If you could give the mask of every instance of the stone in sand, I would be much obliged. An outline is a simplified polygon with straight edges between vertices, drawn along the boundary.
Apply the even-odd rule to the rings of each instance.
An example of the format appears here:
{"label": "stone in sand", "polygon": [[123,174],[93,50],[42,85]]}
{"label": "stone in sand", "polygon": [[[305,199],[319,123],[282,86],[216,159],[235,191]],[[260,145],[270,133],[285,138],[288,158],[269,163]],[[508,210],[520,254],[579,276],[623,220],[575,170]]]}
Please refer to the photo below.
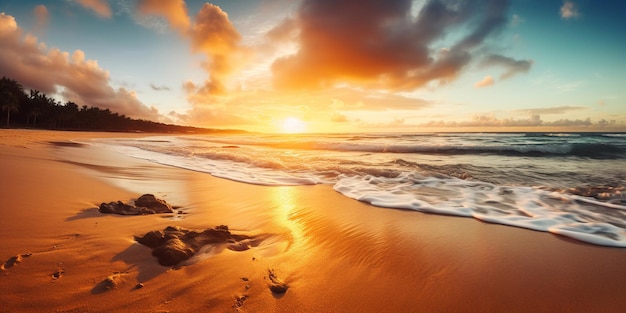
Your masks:
{"label": "stone in sand", "polygon": [[168,226],[162,231],[152,231],[147,233],[141,237],[135,237],[136,241],[151,248],[153,256],[157,257],[160,264],[164,266],[173,266],[190,258],[204,246],[212,244],[236,244],[245,241],[251,241],[255,244],[257,244],[255,237],[233,234],[229,231],[227,226],[221,225],[214,228],[210,228],[200,232],[175,226]]}
{"label": "stone in sand", "polygon": [[97,294],[107,292],[111,290],[115,289],[122,283],[123,279],[123,273],[117,272],[107,277],[102,281],[95,286],[92,290],[92,293]]}
{"label": "stone in sand", "polygon": [[153,194],[144,194],[135,201],[134,204],[128,204],[121,201],[100,204],[99,209],[100,213],[106,213],[124,215],[141,215],[165,213],[174,213],[173,208],[168,203],[161,199],[156,198]]}

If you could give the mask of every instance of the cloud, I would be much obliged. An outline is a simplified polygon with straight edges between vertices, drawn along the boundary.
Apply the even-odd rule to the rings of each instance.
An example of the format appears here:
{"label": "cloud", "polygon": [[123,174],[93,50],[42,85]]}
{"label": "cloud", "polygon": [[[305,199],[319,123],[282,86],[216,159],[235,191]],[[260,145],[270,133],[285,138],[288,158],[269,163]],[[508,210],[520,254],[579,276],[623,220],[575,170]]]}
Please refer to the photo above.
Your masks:
{"label": "cloud", "polygon": [[112,16],[112,11],[107,1],[105,0],[74,0],[78,3],[84,7],[93,11],[98,15],[101,17],[107,18],[111,18]]}
{"label": "cloud", "polygon": [[0,18],[0,76],[6,76],[19,81],[26,89],[36,89],[51,95],[56,94],[60,95],[68,101],[72,101],[80,105],[94,106],[110,110],[133,117],[154,120],[158,120],[160,116],[156,108],[148,107],[139,101],[133,91],[123,88],[115,89],[109,85],[109,73],[98,66],[97,61],[86,59],[83,51],[77,49],[72,54],[55,49],[48,49],[44,43],[38,41],[36,37],[24,33],[12,16],[1,13]]}
{"label": "cloud", "polygon": [[481,63],[481,66],[485,67],[490,66],[498,66],[502,67],[506,70],[500,77],[500,79],[505,79],[510,78],[518,74],[528,72],[534,63],[534,60],[515,60],[515,59],[497,54],[491,54],[484,58]]}
{"label": "cloud", "polygon": [[151,83],[150,86],[151,89],[157,91],[168,91],[171,89],[167,86],[158,86],[154,84]]}
{"label": "cloud", "polygon": [[35,29],[34,31],[39,33],[45,29],[49,21],[49,14],[48,10],[45,5],[38,5],[34,8],[33,13],[34,14],[36,21]]}
{"label": "cloud", "polygon": [[209,75],[204,84],[199,86],[191,82],[185,83],[185,89],[189,94],[189,99],[193,104],[203,100],[203,98],[224,93],[226,89],[224,81],[233,71],[243,64],[241,60],[245,58],[246,51],[241,45],[241,36],[229,20],[228,15],[218,6],[206,2],[196,15],[193,21],[189,18],[185,2],[181,0],[164,1],[156,0],[141,0],[137,7],[137,13],[141,15],[156,15],[166,17],[171,27],[178,30],[180,34],[189,39],[192,52],[206,55],[207,59],[203,66]]}
{"label": "cloud", "polygon": [[348,118],[345,115],[338,112],[334,112],[331,117],[331,122],[338,123],[344,123],[348,122]]}
{"label": "cloud", "polygon": [[207,3],[206,2],[197,14],[189,32],[191,40],[191,47],[194,52],[201,52],[206,54],[209,58],[208,69],[212,75],[220,76],[229,73],[232,69],[234,65],[233,57],[240,53],[240,46],[241,36],[229,20],[228,15],[217,6]]}
{"label": "cloud", "polygon": [[168,22],[171,27],[184,34],[187,32],[191,24],[190,19],[187,12],[187,8],[184,0],[169,0],[165,1],[161,0],[140,0],[137,5],[137,12],[142,15],[156,15],[164,17]]}
{"label": "cloud", "polygon": [[296,21],[292,18],[286,18],[280,23],[265,34],[265,35],[269,40],[277,42],[286,41],[290,41],[296,39],[298,34],[298,26]]}
{"label": "cloud", "polygon": [[538,108],[524,109],[518,110],[515,112],[530,114],[534,115],[543,114],[564,114],[575,111],[587,110],[589,107],[581,106],[557,106],[559,107],[543,108]]}
{"label": "cloud", "polygon": [[601,126],[605,126],[613,124],[614,122],[608,122],[604,120],[594,123],[589,118],[572,120],[568,119],[561,119],[554,121],[542,121],[540,114],[533,114],[526,118],[505,118],[501,119],[490,115],[477,115],[468,121],[432,121],[419,125],[423,127],[537,127],[541,126],[564,127],[578,127]]}
{"label": "cloud", "polygon": [[570,1],[564,1],[564,2],[560,9],[560,14],[561,18],[565,19],[569,19],[578,17],[579,15],[578,9],[574,3]]}
{"label": "cloud", "polygon": [[268,132],[277,119],[281,119],[287,116],[297,116],[313,124],[321,124],[334,122],[334,126],[347,125],[339,123],[356,121],[352,116],[368,115],[379,116],[399,110],[416,114],[419,110],[434,106],[431,102],[386,92],[348,88],[336,88],[312,93],[304,91],[261,89],[249,89],[239,90],[221,95],[206,95],[196,93],[199,86],[188,80],[182,87],[187,92],[189,101],[193,105],[184,118],[184,122],[195,125],[213,125],[227,126],[235,128],[263,129]]}
{"label": "cloud", "polygon": [[475,83],[474,85],[476,88],[480,88],[490,86],[494,84],[495,83],[493,78],[491,77],[493,76],[488,75],[481,80]]}
{"label": "cloud", "polygon": [[[275,27],[274,32],[284,35],[287,22],[296,27],[299,50],[295,53],[277,59],[272,65],[275,86],[287,89],[315,89],[331,87],[341,83],[392,90],[412,90],[433,82],[440,84],[454,80],[473,59],[475,50],[486,45],[485,40],[506,26],[508,1],[493,0],[485,1],[455,1],[433,0],[427,2],[415,17],[409,14],[415,1],[407,0],[396,0],[390,1],[368,0],[358,2],[322,0],[303,0],[295,17]],[[449,44],[447,49],[436,48],[445,39],[449,42],[451,37],[460,38]]]}

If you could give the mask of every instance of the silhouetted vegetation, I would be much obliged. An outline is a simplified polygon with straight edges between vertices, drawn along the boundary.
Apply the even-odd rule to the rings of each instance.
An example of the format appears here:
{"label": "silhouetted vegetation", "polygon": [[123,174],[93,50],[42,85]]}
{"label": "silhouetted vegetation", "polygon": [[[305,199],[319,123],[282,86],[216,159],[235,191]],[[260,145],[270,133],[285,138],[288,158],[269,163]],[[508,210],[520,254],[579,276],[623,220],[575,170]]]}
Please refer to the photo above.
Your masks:
{"label": "silhouetted vegetation", "polygon": [[80,106],[73,102],[61,103],[37,90],[30,90],[28,95],[21,84],[14,80],[3,76],[0,80],[0,107],[6,119],[5,127],[66,130],[105,131],[138,132],[194,133],[223,132],[244,132],[237,130],[226,130],[202,128],[168,124],[138,119],[133,119],[109,110],[96,107]]}

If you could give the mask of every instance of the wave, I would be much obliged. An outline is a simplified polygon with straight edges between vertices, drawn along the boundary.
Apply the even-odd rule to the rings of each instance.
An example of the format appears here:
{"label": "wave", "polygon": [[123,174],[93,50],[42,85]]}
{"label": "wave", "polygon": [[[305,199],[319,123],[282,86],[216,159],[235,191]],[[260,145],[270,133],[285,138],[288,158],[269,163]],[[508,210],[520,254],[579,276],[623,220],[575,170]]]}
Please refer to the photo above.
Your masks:
{"label": "wave", "polygon": [[600,136],[606,137],[621,138],[626,138],[626,133],[610,133],[608,134],[601,134]]}
{"label": "wave", "polygon": [[[272,186],[324,184],[333,185],[335,190],[349,197],[381,207],[409,209],[424,212],[471,217],[488,222],[550,232],[600,245],[626,247],[626,199],[624,195],[622,160],[589,162],[585,159],[545,159],[517,158],[514,163],[509,159],[499,166],[496,158],[486,157],[486,162],[473,162],[482,158],[468,157],[416,157],[410,153],[441,154],[483,154],[537,156],[624,157],[624,151],[619,140],[611,140],[617,144],[601,143],[557,143],[533,144],[511,144],[527,140],[518,138],[503,144],[447,145],[387,144],[366,139],[348,142],[345,136],[342,140],[307,140],[300,142],[302,150],[273,148],[277,146],[294,146],[290,139],[271,140],[260,144],[260,139],[240,137],[222,138],[192,138],[172,137],[169,141],[154,137],[150,140],[99,140],[107,146],[124,154],[158,163],[210,174],[214,176],[244,183]],[[614,173],[601,170],[606,166]]]}
{"label": "wave", "polygon": [[577,143],[529,144],[507,145],[461,145],[457,146],[405,145],[369,144],[329,143],[310,143],[300,145],[305,146],[311,149],[361,152],[384,153],[408,153],[452,155],[457,154],[492,154],[510,156],[531,156],[538,157],[561,156],[572,156],[596,158],[622,158],[626,157],[626,149],[620,146],[600,143]]}
{"label": "wave", "polygon": [[258,146],[279,149],[316,150],[347,152],[387,153],[432,154],[451,155],[463,154],[517,156],[543,157],[560,156],[567,156],[597,158],[601,159],[626,158],[626,144],[619,136],[599,142],[585,138],[581,138],[579,134],[533,134],[533,136],[542,136],[546,139],[537,139],[523,140],[525,134],[491,134],[487,135],[477,134],[438,134],[434,137],[445,138],[444,141],[421,139],[428,136],[423,134],[415,135],[396,135],[392,137],[379,135],[360,135],[337,137],[300,136],[296,138],[282,136],[275,136],[268,138],[237,137],[233,138],[183,138],[185,140],[232,146]]}
{"label": "wave", "polygon": [[618,204],[603,202],[590,198],[566,194],[529,187],[516,187],[495,185],[488,183],[449,178],[427,177],[417,173],[406,173],[394,178],[387,178],[371,176],[344,176],[335,184],[334,189],[348,197],[380,207],[406,209],[422,212],[475,218],[487,222],[553,233],[598,245],[620,247],[626,247],[626,206]]}

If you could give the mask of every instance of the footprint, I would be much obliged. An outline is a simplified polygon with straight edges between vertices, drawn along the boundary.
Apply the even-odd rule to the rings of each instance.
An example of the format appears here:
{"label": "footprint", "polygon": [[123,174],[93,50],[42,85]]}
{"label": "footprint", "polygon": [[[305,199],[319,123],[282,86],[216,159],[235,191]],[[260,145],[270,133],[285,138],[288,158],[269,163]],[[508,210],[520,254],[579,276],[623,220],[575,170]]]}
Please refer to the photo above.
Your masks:
{"label": "footprint", "polygon": [[233,306],[233,308],[237,309],[242,307],[247,300],[248,300],[249,296],[245,294],[244,295],[238,296],[235,297],[235,303]]}
{"label": "footprint", "polygon": [[26,253],[28,254],[23,254],[14,256],[10,258],[0,266],[1,271],[2,270],[6,270],[12,267],[17,264],[21,263],[23,260],[23,259],[32,255],[31,253]]}
{"label": "footprint", "polygon": [[283,294],[287,291],[289,287],[288,286],[282,279],[278,278],[274,270],[272,269],[268,269],[268,276],[271,282],[269,287],[272,292],[276,294]]}
{"label": "footprint", "polygon": [[61,268],[59,269],[51,275],[53,281],[54,281],[62,277],[64,273],[64,270]]}

